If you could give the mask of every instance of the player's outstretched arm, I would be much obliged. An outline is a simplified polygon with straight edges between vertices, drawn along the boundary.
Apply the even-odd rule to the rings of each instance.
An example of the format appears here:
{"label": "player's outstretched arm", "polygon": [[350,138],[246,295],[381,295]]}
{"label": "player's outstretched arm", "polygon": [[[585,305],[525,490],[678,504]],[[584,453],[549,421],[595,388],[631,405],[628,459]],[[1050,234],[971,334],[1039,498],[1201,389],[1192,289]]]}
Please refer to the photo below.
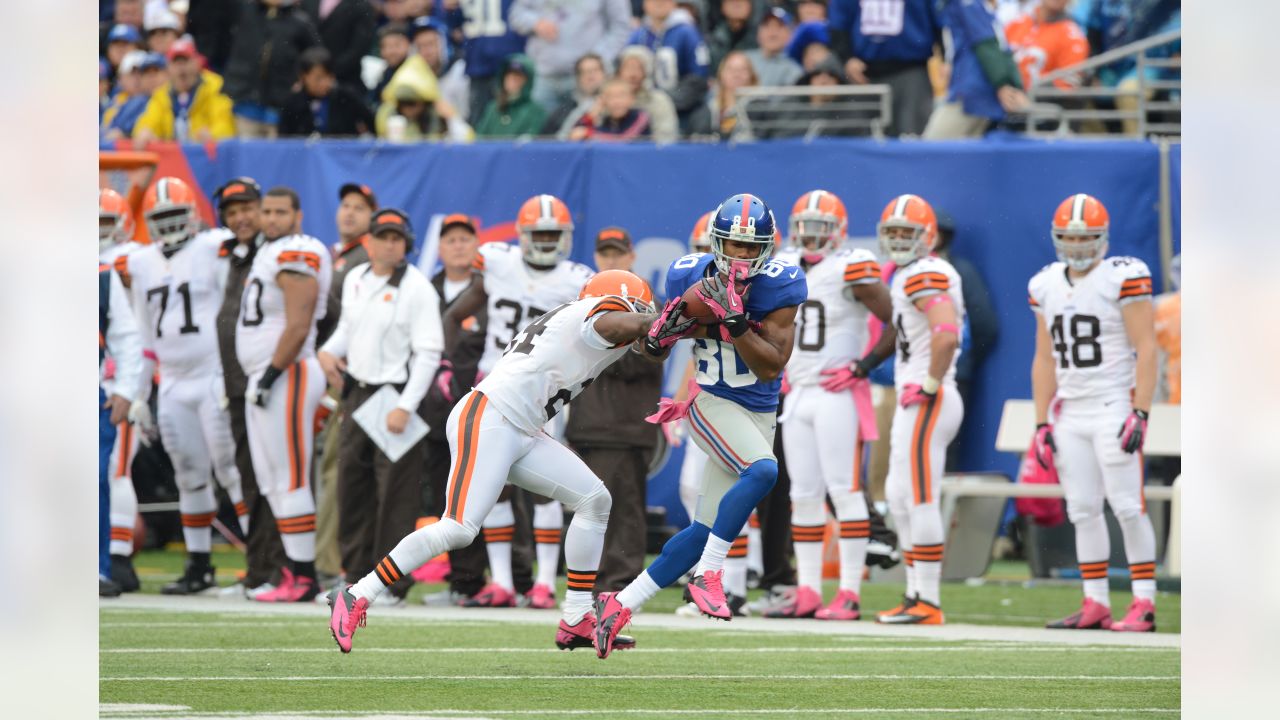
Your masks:
{"label": "player's outstretched arm", "polygon": [[[874,316],[888,326],[891,324],[892,310],[892,301],[888,287],[880,282],[852,285],[852,291],[854,298],[868,308]],[[892,344],[888,347],[891,351]]]}
{"label": "player's outstretched arm", "polygon": [[1153,302],[1147,300],[1127,303],[1121,310],[1127,335],[1136,353],[1136,378],[1134,392],[1133,407],[1144,412],[1150,411],[1158,374],[1157,344],[1155,331]]}
{"label": "player's outstretched arm", "polygon": [[1031,369],[1032,394],[1037,426],[1048,422],[1049,407],[1056,390],[1056,379],[1052,343],[1043,315],[1037,314],[1036,349]]}
{"label": "player's outstretched arm", "polygon": [[277,281],[283,293],[285,314],[285,327],[281,335],[271,361],[271,366],[280,370],[287,368],[295,361],[305,342],[313,323],[319,288],[316,278],[301,273],[285,270],[277,274]]}
{"label": "player's outstretched arm", "polygon": [[442,325],[445,347],[445,354],[449,355],[456,347],[461,335],[462,324],[468,317],[472,317],[482,309],[487,302],[487,293],[485,292],[483,276],[478,273],[473,273],[471,283],[455,300],[446,311],[443,316]]}
{"label": "player's outstretched arm", "polygon": [[760,381],[770,382],[780,377],[791,355],[793,348],[797,305],[777,309],[765,316],[758,331],[748,331],[733,341],[734,349]]}
{"label": "player's outstretched arm", "polygon": [[615,311],[604,313],[594,322],[594,330],[607,341],[615,345],[627,344],[646,337],[656,316],[651,314]]}

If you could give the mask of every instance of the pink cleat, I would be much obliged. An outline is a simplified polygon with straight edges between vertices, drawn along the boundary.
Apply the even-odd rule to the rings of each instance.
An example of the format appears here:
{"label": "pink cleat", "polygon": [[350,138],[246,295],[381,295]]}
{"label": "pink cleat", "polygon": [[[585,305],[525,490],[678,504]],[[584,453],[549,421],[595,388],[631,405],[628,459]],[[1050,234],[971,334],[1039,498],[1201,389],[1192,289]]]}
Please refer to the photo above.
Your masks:
{"label": "pink cleat", "polygon": [[840,620],[851,621],[860,619],[859,596],[851,590],[840,589],[829,605],[816,611],[814,617],[819,620]]}
{"label": "pink cleat", "polygon": [[462,602],[462,607],[515,607],[516,601],[514,593],[493,582],[484,586],[477,594]]}
{"label": "pink cleat", "polygon": [[529,607],[536,609],[555,609],[557,606],[553,591],[546,584],[535,584],[525,596]]}
{"label": "pink cleat", "polygon": [[686,591],[689,601],[694,603],[700,612],[709,617],[728,621],[733,616],[724,594],[722,583],[723,571],[707,571],[702,574],[696,575],[688,585]]}
{"label": "pink cleat", "polygon": [[1107,630],[1112,628],[1112,618],[1110,608],[1089,598],[1085,598],[1079,611],[1059,620],[1047,623],[1046,627],[1050,629],[1080,629],[1084,630],[1095,629]]}
{"label": "pink cleat", "polygon": [[[562,618],[560,622],[556,636],[556,644],[559,649],[571,651],[581,647],[594,647],[595,639],[596,617],[590,612],[583,616],[579,622],[571,626]],[[626,650],[635,648],[635,638],[624,635],[618,635],[613,642],[613,650]]]}
{"label": "pink cleat", "polygon": [[1125,632],[1152,632],[1156,631],[1154,603],[1150,600],[1135,598],[1128,608],[1123,619],[1114,623],[1111,627],[1112,631]]}
{"label": "pink cleat", "polygon": [[255,596],[254,600],[261,602],[278,602],[282,603],[311,602],[319,593],[319,586],[314,578],[294,575],[287,567],[281,568],[282,582],[271,591]]}
{"label": "pink cleat", "polygon": [[366,622],[366,614],[369,604],[367,600],[362,598],[356,598],[350,591],[352,585],[348,585],[344,588],[330,592],[328,601],[331,611],[330,630],[342,653],[349,653],[352,648],[352,640],[357,628],[365,626]]}
{"label": "pink cleat", "polygon": [[822,597],[813,589],[806,586],[798,586],[789,602],[766,611],[765,617],[774,618],[806,618],[813,617],[818,610],[822,608]]}
{"label": "pink cleat", "polygon": [[616,598],[617,593],[601,593],[596,599],[594,607],[595,613],[594,624],[595,646],[598,658],[603,659],[608,657],[617,644],[621,650],[620,640],[624,637],[619,635],[620,631],[629,623],[631,616],[631,610],[623,606]]}

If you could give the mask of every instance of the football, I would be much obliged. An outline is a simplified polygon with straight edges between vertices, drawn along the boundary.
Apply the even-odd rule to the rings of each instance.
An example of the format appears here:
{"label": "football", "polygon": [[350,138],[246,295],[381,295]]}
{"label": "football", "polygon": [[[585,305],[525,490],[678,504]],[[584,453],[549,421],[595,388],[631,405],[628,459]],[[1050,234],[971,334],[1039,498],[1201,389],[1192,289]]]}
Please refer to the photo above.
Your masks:
{"label": "football", "polygon": [[[687,289],[682,296],[685,306],[683,313],[684,317],[697,319],[699,324],[706,325],[712,324],[718,321],[716,316],[708,305],[698,295],[696,291],[700,284],[696,283]],[[745,289],[739,294],[745,298],[746,294]]]}

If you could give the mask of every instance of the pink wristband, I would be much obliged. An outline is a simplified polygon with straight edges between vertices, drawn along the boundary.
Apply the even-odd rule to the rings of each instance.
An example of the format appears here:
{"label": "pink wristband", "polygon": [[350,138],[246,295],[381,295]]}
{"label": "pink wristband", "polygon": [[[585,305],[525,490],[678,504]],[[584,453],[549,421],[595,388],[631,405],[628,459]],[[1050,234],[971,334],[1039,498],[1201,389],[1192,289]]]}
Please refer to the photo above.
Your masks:
{"label": "pink wristband", "polygon": [[940,323],[932,327],[932,332],[936,333],[945,332],[950,332],[958,335],[959,333],[958,327],[954,324],[950,323]]}
{"label": "pink wristband", "polygon": [[925,300],[923,308],[926,311],[933,306],[939,303],[946,302],[951,302],[951,299],[949,295],[945,293],[939,293]]}
{"label": "pink wristband", "polygon": [[150,360],[158,362],[158,358],[156,354],[153,350],[147,349],[142,350],[142,355],[144,359]]}

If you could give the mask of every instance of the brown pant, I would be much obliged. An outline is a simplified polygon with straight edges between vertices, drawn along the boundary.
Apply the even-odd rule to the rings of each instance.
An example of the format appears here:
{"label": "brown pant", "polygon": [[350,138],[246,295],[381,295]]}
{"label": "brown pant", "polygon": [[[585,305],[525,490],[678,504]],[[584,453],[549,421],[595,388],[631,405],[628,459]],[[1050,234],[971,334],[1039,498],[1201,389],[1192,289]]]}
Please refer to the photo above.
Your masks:
{"label": "brown pant", "polygon": [[595,588],[597,592],[619,591],[635,579],[644,570],[647,539],[646,484],[648,465],[652,450],[646,448],[585,446],[575,448],[585,463],[602,481],[612,497],[612,504]]}
{"label": "brown pant", "polygon": [[338,576],[343,574],[339,538],[338,502],[337,495],[339,450],[341,438],[341,429],[344,419],[340,405],[329,418],[322,434],[323,439],[321,455],[318,464],[318,479],[316,495],[316,570],[324,576]]}
{"label": "brown pant", "polygon": [[[415,529],[417,518],[422,514],[420,484],[425,478],[425,441],[420,442],[393,463],[376,446],[356,421],[347,418],[340,428],[338,468],[338,499],[339,543],[347,582],[356,582],[375,569],[376,565],[398,542]],[[380,388],[355,384],[343,401],[343,407],[354,412]],[[417,568],[404,568],[405,577],[389,589],[402,598],[412,583],[408,573]]]}
{"label": "brown pant", "polygon": [[266,497],[260,493],[253,469],[247,435],[244,397],[229,398],[230,419],[235,449],[235,462],[240,474],[243,499],[249,512],[249,530],[246,540],[246,570],[244,586],[251,588],[275,581],[278,570],[286,564],[287,560],[275,520]]}

